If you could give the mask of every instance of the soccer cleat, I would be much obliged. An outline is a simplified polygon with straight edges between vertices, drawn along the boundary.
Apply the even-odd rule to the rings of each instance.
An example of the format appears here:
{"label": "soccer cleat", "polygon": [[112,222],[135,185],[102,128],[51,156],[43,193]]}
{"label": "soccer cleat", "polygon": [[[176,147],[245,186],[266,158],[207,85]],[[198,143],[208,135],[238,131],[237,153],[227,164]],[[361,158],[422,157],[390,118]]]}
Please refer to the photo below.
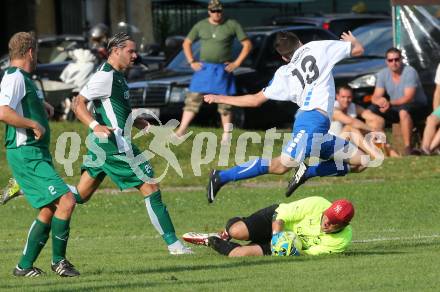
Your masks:
{"label": "soccer cleat", "polygon": [[223,240],[229,240],[229,237],[226,232],[214,233],[206,233],[188,232],[183,235],[182,238],[184,241],[197,245],[201,245],[208,246],[208,238],[212,236],[217,237]]}
{"label": "soccer cleat", "polygon": [[288,197],[301,185],[307,180],[305,176],[306,171],[308,167],[305,163],[301,162],[295,174],[291,179],[289,182],[285,195]]}
{"label": "soccer cleat", "polygon": [[223,185],[220,181],[219,171],[217,170],[211,170],[209,178],[209,182],[207,188],[207,198],[209,203],[211,203],[213,202],[215,198],[217,193]]}
{"label": "soccer cleat", "polygon": [[41,276],[44,272],[41,269],[34,267],[29,268],[25,269],[19,268],[17,265],[12,272],[14,276],[21,277],[37,277]]}
{"label": "soccer cleat", "polygon": [[52,264],[51,267],[52,271],[53,271],[62,277],[72,277],[79,276],[80,274],[74,267],[74,265],[70,263],[67,259],[64,259],[55,264]]}
{"label": "soccer cleat", "polygon": [[169,254],[174,255],[193,254],[194,252],[189,248],[182,244],[183,243],[179,240],[178,240],[172,244],[168,245]]}
{"label": "soccer cleat", "polygon": [[181,255],[190,254],[194,254],[194,253],[191,248],[183,246],[185,247],[178,249],[173,249],[169,250],[169,254],[172,255]]}
{"label": "soccer cleat", "polygon": [[23,193],[20,189],[20,187],[14,178],[10,178],[8,183],[6,187],[4,188],[0,202],[0,205],[4,205],[5,204],[10,200],[19,196],[23,195]]}

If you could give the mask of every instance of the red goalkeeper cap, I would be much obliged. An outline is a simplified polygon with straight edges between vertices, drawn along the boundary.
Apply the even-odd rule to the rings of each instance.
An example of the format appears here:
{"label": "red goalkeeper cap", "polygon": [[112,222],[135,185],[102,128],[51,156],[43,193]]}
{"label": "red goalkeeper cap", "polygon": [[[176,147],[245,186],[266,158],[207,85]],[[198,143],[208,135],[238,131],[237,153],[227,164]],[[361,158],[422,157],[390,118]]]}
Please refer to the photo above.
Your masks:
{"label": "red goalkeeper cap", "polygon": [[326,210],[325,209],[324,214],[328,218],[331,224],[335,224],[348,225],[355,213],[354,208],[351,202],[345,199],[341,199],[333,202],[331,206]]}

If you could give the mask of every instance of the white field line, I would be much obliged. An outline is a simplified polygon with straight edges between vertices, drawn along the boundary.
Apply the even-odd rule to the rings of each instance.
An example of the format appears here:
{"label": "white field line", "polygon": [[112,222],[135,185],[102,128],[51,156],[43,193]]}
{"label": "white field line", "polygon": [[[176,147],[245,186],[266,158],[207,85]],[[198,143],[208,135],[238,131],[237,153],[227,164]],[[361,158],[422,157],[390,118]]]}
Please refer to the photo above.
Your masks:
{"label": "white field line", "polygon": [[415,235],[407,237],[381,237],[379,238],[365,239],[354,240],[351,242],[356,243],[368,243],[373,242],[392,241],[403,241],[414,240],[427,239],[440,238],[440,234],[433,234],[431,235]]}

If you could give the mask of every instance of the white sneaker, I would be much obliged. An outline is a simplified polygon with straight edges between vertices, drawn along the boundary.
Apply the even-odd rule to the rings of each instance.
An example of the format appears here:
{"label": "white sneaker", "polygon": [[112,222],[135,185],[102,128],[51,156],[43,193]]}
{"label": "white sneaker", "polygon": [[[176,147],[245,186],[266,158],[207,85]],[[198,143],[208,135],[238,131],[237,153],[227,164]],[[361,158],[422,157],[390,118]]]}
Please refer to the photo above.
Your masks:
{"label": "white sneaker", "polygon": [[194,253],[191,248],[187,247],[182,244],[180,240],[179,240],[174,243],[168,246],[169,253],[172,255],[177,255],[190,254],[194,254]]}

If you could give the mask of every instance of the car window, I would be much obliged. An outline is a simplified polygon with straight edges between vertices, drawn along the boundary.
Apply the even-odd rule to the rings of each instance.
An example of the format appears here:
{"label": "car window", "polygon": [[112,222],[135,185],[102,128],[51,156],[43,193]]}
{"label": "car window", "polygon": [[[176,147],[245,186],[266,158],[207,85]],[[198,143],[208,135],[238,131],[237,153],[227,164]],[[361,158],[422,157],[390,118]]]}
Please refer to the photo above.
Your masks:
{"label": "car window", "polygon": [[[268,40],[268,45],[264,55],[263,62],[263,66],[269,70],[273,70],[285,64],[281,57],[277,52],[274,47],[275,42],[276,34],[272,34]],[[309,29],[305,30],[293,30],[292,32],[296,34],[303,44],[305,44],[311,41],[328,40],[335,40],[337,39],[334,35],[329,32],[324,30],[314,29]]]}
{"label": "car window", "polygon": [[328,40],[337,40],[337,37],[328,31],[315,29],[310,29],[308,30],[299,31],[294,31],[294,32],[300,39],[303,44],[307,43],[311,41]]}
{"label": "car window", "polygon": [[274,20],[273,23],[275,25],[289,25],[306,26],[314,26],[317,24],[314,22],[300,21],[285,19],[277,19],[279,20]]}
{"label": "car window", "polygon": [[352,19],[341,19],[333,20],[329,22],[329,28],[335,35],[339,36],[344,32],[346,32],[350,30],[352,31],[357,28],[361,26],[365,25],[378,21],[377,19],[371,18],[354,18]]}
{"label": "car window", "polygon": [[392,28],[391,24],[388,26],[377,26],[379,27],[369,26],[361,27],[353,31],[353,33],[358,40],[363,44],[364,50],[364,56],[373,56],[384,57],[387,49],[393,46],[393,41]]}
{"label": "car window", "polygon": [[38,43],[38,61],[43,64],[48,63],[56,63],[65,61],[69,59],[68,52],[70,50],[82,47],[82,43],[81,45],[80,42],[73,40],[54,40],[50,41],[46,41]]}

